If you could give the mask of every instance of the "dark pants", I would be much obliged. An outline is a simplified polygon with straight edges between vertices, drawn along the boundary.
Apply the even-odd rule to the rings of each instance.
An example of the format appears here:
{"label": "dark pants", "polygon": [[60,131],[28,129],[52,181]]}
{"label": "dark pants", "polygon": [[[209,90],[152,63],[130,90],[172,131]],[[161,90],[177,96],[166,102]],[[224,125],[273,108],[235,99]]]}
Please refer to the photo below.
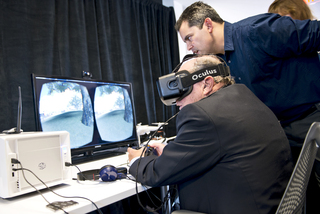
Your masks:
{"label": "dark pants", "polygon": [[[284,130],[288,138],[291,147],[294,164],[298,158],[305,138],[308,131],[310,127],[313,122],[320,122],[320,102],[314,106],[315,107],[315,111],[305,117],[295,121],[288,125],[283,127]],[[315,213],[320,214],[320,178],[319,180],[320,174],[320,151],[318,151],[317,160],[315,160],[307,191],[307,213],[310,214]]]}

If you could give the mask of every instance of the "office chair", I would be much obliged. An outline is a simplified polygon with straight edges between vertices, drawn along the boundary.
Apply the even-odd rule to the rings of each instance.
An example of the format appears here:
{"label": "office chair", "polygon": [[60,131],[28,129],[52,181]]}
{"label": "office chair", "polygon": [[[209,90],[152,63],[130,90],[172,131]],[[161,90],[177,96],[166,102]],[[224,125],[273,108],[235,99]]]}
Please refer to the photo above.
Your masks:
{"label": "office chair", "polygon": [[[282,198],[278,207],[276,214],[301,214],[304,208],[304,213],[305,213],[306,191],[313,166],[314,161],[315,161],[320,143],[320,122],[314,122],[310,127],[303,144],[299,157],[292,174]],[[200,214],[202,213],[185,210],[178,210],[171,213],[174,214]]]}
{"label": "office chair", "polygon": [[308,184],[310,176],[320,143],[320,122],[314,122],[310,127],[305,139],[303,146],[300,153],[299,157],[292,174],[280,203],[276,212],[276,214],[299,214],[303,212],[305,213],[306,191]]}

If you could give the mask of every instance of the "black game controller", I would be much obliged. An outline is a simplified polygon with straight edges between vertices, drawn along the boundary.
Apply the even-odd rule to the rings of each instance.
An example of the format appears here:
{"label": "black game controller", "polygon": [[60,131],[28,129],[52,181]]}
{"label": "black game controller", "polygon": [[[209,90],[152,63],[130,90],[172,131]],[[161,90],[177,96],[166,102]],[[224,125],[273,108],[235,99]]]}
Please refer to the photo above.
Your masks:
{"label": "black game controller", "polygon": [[151,148],[148,144],[146,151],[145,152],[145,156],[149,156],[153,154],[156,155],[158,155],[156,149],[155,150],[152,146]]}

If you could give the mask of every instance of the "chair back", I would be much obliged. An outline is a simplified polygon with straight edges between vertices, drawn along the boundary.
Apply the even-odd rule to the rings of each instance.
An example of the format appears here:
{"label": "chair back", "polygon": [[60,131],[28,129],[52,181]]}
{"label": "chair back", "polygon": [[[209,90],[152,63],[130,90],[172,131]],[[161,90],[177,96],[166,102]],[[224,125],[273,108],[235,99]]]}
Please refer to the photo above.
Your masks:
{"label": "chair back", "polygon": [[314,122],[310,127],[305,139],[298,159],[283,196],[277,209],[276,214],[301,214],[305,205],[306,195],[306,191],[313,166],[314,161],[316,157],[318,148],[320,145],[320,122]]}

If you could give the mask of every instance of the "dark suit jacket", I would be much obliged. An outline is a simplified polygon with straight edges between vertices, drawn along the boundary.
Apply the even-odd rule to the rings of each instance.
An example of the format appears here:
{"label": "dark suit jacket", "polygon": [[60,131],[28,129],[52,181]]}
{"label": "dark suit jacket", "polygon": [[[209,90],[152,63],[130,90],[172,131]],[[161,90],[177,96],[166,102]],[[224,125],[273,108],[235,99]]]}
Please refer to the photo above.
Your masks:
{"label": "dark suit jacket", "polygon": [[178,184],[181,208],[208,213],[227,214],[241,213],[254,214],[275,213],[292,171],[293,167],[289,144],[285,135],[276,117],[245,85],[235,84],[219,90],[201,101],[185,106],[180,112],[177,119],[177,138],[165,147],[163,153],[160,157],[154,156],[149,156],[141,159],[139,166],[137,160],[130,168],[130,173],[137,178],[136,171],[138,166],[138,181],[144,184],[152,186],[158,186],[174,184]]}

